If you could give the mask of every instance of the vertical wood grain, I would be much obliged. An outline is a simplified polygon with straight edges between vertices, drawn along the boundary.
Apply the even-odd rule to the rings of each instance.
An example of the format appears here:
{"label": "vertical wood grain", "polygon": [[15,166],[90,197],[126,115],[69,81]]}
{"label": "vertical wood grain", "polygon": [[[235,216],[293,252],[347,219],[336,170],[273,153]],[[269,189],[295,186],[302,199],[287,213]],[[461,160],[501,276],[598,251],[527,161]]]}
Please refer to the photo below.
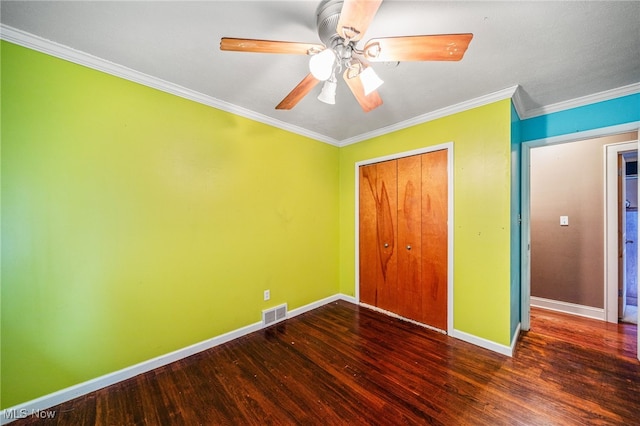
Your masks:
{"label": "vertical wood grain", "polygon": [[377,244],[376,205],[374,196],[376,184],[376,164],[372,165],[359,167],[359,293],[360,301],[369,305],[376,306],[377,302],[377,283],[381,278],[381,269],[373,266],[377,264],[378,255],[377,250]]}
{"label": "vertical wood grain", "polygon": [[376,206],[377,210],[377,231],[380,269],[381,267],[384,279],[378,283],[378,306],[383,309],[394,311],[397,304],[396,300],[398,292],[397,283],[397,245],[396,241],[397,211],[396,207],[397,203],[397,164],[394,160],[377,164],[380,181]]}
{"label": "vertical wood grain", "polygon": [[422,265],[422,322],[443,330],[447,330],[448,251],[448,193],[447,150],[441,150],[422,155],[422,242],[423,246]]}
{"label": "vertical wood grain", "polygon": [[398,158],[398,224],[397,228],[398,238],[398,301],[396,314],[418,321],[423,322],[422,284],[421,279],[421,259],[422,255],[421,246],[421,155]]}
{"label": "vertical wood grain", "polygon": [[448,195],[447,150],[441,150],[360,167],[360,237],[359,241],[360,257],[360,301],[443,330],[447,330],[448,270]]}
{"label": "vertical wood grain", "polygon": [[396,224],[397,218],[397,185],[396,181],[397,171],[396,161],[389,161],[367,166],[360,167],[360,228],[360,297],[361,301],[393,312],[396,308],[397,286]]}

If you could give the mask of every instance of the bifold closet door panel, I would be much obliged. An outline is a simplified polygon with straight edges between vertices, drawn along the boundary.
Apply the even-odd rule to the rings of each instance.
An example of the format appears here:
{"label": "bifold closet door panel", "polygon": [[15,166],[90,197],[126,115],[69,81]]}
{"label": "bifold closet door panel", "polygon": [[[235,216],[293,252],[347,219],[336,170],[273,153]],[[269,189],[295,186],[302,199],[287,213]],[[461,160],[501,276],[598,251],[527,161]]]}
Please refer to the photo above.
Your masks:
{"label": "bifold closet door panel", "polygon": [[443,330],[447,330],[448,252],[448,151],[442,150],[359,167],[359,211],[360,301]]}
{"label": "bifold closet door panel", "polygon": [[396,311],[397,281],[396,227],[397,221],[397,162],[394,160],[360,167],[359,198],[359,212],[360,300],[365,303],[394,312]]}
{"label": "bifold closet door panel", "polygon": [[422,156],[422,233],[423,251],[421,271],[423,291],[422,300],[423,322],[442,330],[447,330],[448,254],[448,191],[447,150],[442,150],[429,153]]}
{"label": "bifold closet door panel", "polygon": [[398,303],[396,313],[407,318],[422,322],[422,300],[421,267],[422,248],[421,239],[421,207],[422,187],[421,156],[411,156],[398,159],[398,223],[397,227],[398,239]]}

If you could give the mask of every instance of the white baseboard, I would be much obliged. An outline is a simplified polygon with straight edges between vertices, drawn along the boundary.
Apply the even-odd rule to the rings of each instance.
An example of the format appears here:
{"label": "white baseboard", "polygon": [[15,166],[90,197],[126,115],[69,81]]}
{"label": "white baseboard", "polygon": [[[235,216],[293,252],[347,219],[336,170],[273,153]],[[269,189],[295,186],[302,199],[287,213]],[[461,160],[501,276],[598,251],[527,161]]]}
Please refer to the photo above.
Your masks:
{"label": "white baseboard", "polygon": [[[264,328],[262,322],[257,322],[232,331],[134,365],[75,385],[18,405],[4,409],[0,411],[0,426],[21,418],[34,415],[44,418],[49,413],[47,409],[78,397],[136,376],[203,351],[233,340]],[[287,319],[312,310],[329,303],[339,300],[355,303],[355,298],[341,294],[337,294],[292,310],[288,312]]]}
{"label": "white baseboard", "polygon": [[358,304],[358,300],[354,296],[350,296],[343,294],[339,294],[338,296],[339,300],[343,300],[350,303],[357,305]]}
{"label": "white baseboard", "polygon": [[598,308],[575,304],[567,302],[553,300],[532,296],[530,297],[530,306],[550,310],[595,319],[603,321],[606,321],[606,314],[604,308]]}
{"label": "white baseboard", "polygon": [[292,310],[287,313],[287,319],[294,317],[301,314],[312,310],[327,304],[334,302],[338,300],[343,300],[355,304],[355,300],[353,297],[342,294],[336,294],[317,301]]}
{"label": "white baseboard", "polygon": [[453,337],[486,349],[512,357],[520,331],[520,323],[518,326],[510,347],[493,342],[455,329],[450,333],[440,329],[406,318],[392,312],[361,302],[360,306],[382,313],[386,315],[406,321],[443,334],[447,334]]}
{"label": "white baseboard", "polygon": [[[15,406],[4,409],[0,412],[0,426],[21,418],[31,415],[47,415],[47,409],[78,397],[117,383],[214,347],[259,330],[263,328],[262,322],[257,322],[212,338],[105,375],[55,392]],[[451,336],[467,342],[508,356],[512,356],[520,329],[520,324],[509,347],[454,329]],[[336,294],[292,310],[287,313],[287,319],[291,318],[338,300],[342,300],[355,304],[359,304],[355,297],[342,294]],[[414,323],[441,333],[444,331],[418,323],[387,311],[361,303],[360,305],[406,321]]]}
{"label": "white baseboard", "polygon": [[503,345],[459,330],[455,329],[450,334],[451,336],[464,341],[475,345],[507,356],[512,357],[517,339],[517,333],[512,341],[510,346]]}

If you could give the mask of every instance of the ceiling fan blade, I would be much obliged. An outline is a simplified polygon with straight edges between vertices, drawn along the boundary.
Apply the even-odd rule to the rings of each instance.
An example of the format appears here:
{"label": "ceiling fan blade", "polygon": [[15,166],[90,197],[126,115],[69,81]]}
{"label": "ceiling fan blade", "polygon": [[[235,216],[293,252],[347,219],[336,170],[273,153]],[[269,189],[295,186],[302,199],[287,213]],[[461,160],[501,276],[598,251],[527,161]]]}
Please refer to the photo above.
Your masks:
{"label": "ceiling fan blade", "polygon": [[368,28],[383,0],[344,0],[343,6],[341,12],[337,26],[337,32],[341,37],[355,41],[360,40]]}
{"label": "ceiling fan blade", "polygon": [[347,85],[364,111],[369,112],[374,109],[383,104],[382,100],[377,91],[374,91],[365,96],[363,84],[359,75],[351,78],[348,77],[349,70],[348,69],[344,71],[343,77]]}
{"label": "ceiling fan blade", "polygon": [[281,110],[290,110],[316,86],[320,81],[315,78],[312,74],[308,74],[276,107],[276,109]]}
{"label": "ceiling fan blade", "polygon": [[220,49],[226,51],[254,52],[259,53],[307,54],[313,52],[317,53],[325,48],[324,46],[319,44],[264,40],[251,39],[233,38],[223,37],[220,43]]}
{"label": "ceiling fan blade", "polygon": [[417,36],[395,37],[372,39],[368,41],[364,48],[365,56],[368,60],[375,62],[420,61],[460,61],[464,55],[473,36],[470,32],[465,34],[425,35]]}

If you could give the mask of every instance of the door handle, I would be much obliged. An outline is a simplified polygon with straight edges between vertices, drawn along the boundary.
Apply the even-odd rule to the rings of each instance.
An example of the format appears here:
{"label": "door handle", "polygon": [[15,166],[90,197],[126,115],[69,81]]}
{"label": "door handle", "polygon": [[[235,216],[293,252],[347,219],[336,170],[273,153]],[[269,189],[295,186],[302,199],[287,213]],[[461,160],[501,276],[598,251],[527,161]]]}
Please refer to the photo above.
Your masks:
{"label": "door handle", "polygon": [[631,240],[626,240],[625,243],[630,244],[628,243],[632,243],[635,241]]}
{"label": "door handle", "polygon": [[389,244],[388,243],[384,243],[384,247],[387,248],[389,247]]}
{"label": "door handle", "polygon": [[407,250],[411,250],[411,245],[407,245],[406,248]]}

